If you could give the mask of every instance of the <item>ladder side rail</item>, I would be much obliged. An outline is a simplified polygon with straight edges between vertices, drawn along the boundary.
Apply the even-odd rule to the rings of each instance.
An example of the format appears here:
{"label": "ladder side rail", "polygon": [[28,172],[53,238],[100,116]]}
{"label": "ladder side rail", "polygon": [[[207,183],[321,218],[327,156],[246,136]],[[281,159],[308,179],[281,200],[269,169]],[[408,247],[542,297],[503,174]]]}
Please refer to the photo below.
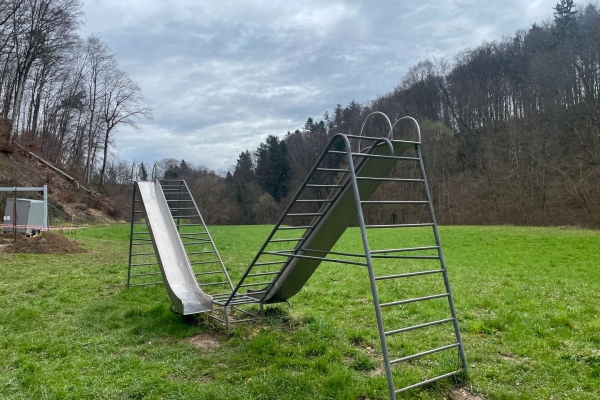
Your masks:
{"label": "ladder side rail", "polygon": [[429,210],[433,226],[433,231],[438,251],[439,258],[446,291],[450,309],[453,320],[453,324],[459,350],[459,355],[461,360],[462,368],[466,371],[468,367],[466,359],[462,337],[459,326],[449,280],[444,256],[439,235],[429,188],[426,177],[422,156],[419,145],[415,143],[415,149],[419,162],[420,171],[423,179],[423,188],[429,204]]}
{"label": "ladder side rail", "polygon": [[[135,212],[136,196],[136,184],[134,180],[133,185],[132,201],[131,220],[130,231],[129,250],[129,254],[127,284],[127,288],[130,288],[131,274],[132,255],[133,247],[134,225]],[[133,172],[133,165],[132,170]]]}
{"label": "ladder side rail", "polygon": [[182,180],[183,185],[188,192],[189,195],[198,214],[203,227],[204,228],[208,238],[221,267],[224,274],[227,280],[231,290],[234,288],[229,275],[214,242],[214,241],[210,233],[197,205],[185,180]]}
{"label": "ladder side rail", "polygon": [[225,303],[225,307],[227,307],[234,297],[258,260],[261,256],[273,237],[275,235],[290,211],[314,175],[317,171],[318,167],[329,153],[329,151],[333,145],[340,137],[344,137],[344,134],[338,133],[333,136],[309,172],[297,191],[276,223],[273,229],[248,267],[238,283],[232,292],[230,298]]}
{"label": "ladder side rail", "polygon": [[[352,155],[352,151],[349,140],[345,137],[347,157],[350,173],[350,179],[352,183],[352,188],[354,196],[355,204],[358,215],[358,220],[361,233],[371,288],[376,316],[382,350],[388,385],[391,400],[396,400],[396,395],[394,387],[393,379],[387,346],[387,340],[385,334],[381,312],[379,305],[379,300],[374,271],[365,223],[362,211],[362,207],[357,183],[356,174],[353,165],[354,163]],[[393,156],[393,147],[391,153]]]}
{"label": "ladder side rail", "polygon": [[[177,194],[177,208],[178,210],[176,224],[176,228],[179,235],[181,236],[180,229],[180,225],[181,221],[180,217],[181,211],[181,199],[182,195],[181,186],[181,182],[186,182],[182,180],[179,182],[180,190]],[[186,184],[186,189],[187,189],[191,198],[191,192],[189,192],[189,187],[188,189]]]}

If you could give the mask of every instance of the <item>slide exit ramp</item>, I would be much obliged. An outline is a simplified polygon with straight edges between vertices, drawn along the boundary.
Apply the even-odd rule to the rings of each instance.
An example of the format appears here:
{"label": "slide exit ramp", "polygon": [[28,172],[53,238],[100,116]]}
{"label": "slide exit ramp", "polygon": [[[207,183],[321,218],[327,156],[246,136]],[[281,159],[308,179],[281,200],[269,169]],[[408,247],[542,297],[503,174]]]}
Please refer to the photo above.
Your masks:
{"label": "slide exit ramp", "polygon": [[[148,286],[162,283],[156,281],[155,276],[162,275],[162,281],[172,302],[172,310],[183,315],[212,311],[212,297],[204,291],[212,289],[231,291],[232,284],[210,234],[185,181],[179,180],[156,180],[151,182],[144,181],[134,182],[129,262],[127,286]],[[202,283],[198,283],[197,276]]]}
{"label": "slide exit ramp", "polygon": [[[267,304],[287,301],[301,289],[322,261],[364,267],[368,275],[391,400],[395,399],[397,394],[461,373],[467,365],[456,313],[420,149],[420,131],[417,141],[393,140],[394,127],[383,113],[375,112],[366,118],[363,129],[370,117],[383,116],[389,127],[388,138],[371,136],[355,135],[336,134],[331,140],[231,294],[213,297],[215,304],[225,308],[253,303]],[[396,388],[392,366],[410,362],[436,354],[455,351],[456,361],[449,371],[437,372],[435,376],[427,374],[423,380]],[[375,241],[369,240],[368,231],[375,229],[408,229],[412,228],[428,229],[434,243],[427,245],[374,249]],[[414,353],[409,353],[403,344],[396,348],[402,354],[394,359],[390,356],[388,344],[399,336],[445,326],[450,327],[440,340],[446,341],[450,334],[455,340]],[[397,222],[395,213],[390,224],[367,224],[364,219],[369,207],[421,207],[429,217],[426,222]],[[403,323],[389,310],[440,301],[445,302],[447,316],[407,326],[387,326]],[[380,200],[372,198],[383,183],[390,185],[420,185],[421,199]],[[358,224],[362,240],[362,252],[351,253],[331,251],[347,227]],[[398,299],[404,282],[422,277],[435,278],[440,277],[440,285],[423,284],[418,296]],[[422,269],[398,270],[378,269],[384,273],[377,273],[378,262],[409,262],[436,261],[438,266]],[[415,177],[394,176],[394,171],[418,171]],[[440,287],[438,292],[429,294],[422,291]],[[357,151],[352,150],[351,141],[358,142]],[[361,143],[371,143],[363,150]],[[413,118],[404,117],[411,122],[417,123]],[[414,155],[405,155],[409,149]],[[410,193],[402,190],[393,193]]]}

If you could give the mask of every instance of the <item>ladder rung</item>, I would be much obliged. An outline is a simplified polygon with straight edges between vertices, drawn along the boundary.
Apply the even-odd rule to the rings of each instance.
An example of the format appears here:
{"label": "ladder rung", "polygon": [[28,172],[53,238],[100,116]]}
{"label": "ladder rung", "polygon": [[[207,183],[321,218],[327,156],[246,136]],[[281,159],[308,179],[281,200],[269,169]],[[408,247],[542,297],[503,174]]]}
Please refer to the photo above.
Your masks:
{"label": "ladder rung", "polygon": [[385,333],[386,336],[418,329],[436,325],[444,323],[453,321],[453,318],[449,318],[436,321],[421,324],[407,327],[386,332]]}
{"label": "ladder rung", "polygon": [[258,283],[244,284],[240,285],[240,289],[242,287],[244,287],[261,286],[268,285],[272,283],[273,282],[262,282]]}
{"label": "ladder rung", "polygon": [[438,376],[434,378],[428,379],[419,383],[411,385],[395,391],[396,394],[403,392],[432,383],[439,380],[453,376],[461,372],[462,371],[454,371],[449,373],[448,373]]}
{"label": "ladder rung", "polygon": [[[188,226],[204,226],[201,224],[178,224],[177,226],[181,227]],[[183,219],[187,217],[185,216],[180,216],[179,218]]]}
{"label": "ladder rung", "polygon": [[347,172],[351,171],[349,169],[345,169],[329,168],[317,168],[317,171],[332,172]]}
{"label": "ladder rung", "polygon": [[169,207],[169,210],[172,211],[189,210],[196,210],[196,208],[194,207],[181,207],[173,208]]}
{"label": "ladder rung", "polygon": [[144,253],[136,253],[130,255],[132,256],[138,256],[151,255],[155,255],[155,252],[148,252]]}
{"label": "ladder rung", "polygon": [[312,203],[315,202],[322,203],[327,202],[331,202],[334,200],[332,199],[299,199],[301,200],[296,200],[296,202]]}
{"label": "ladder rung", "polygon": [[425,250],[430,250],[437,249],[440,247],[436,246],[425,246],[421,247],[405,248],[395,249],[375,250],[371,251],[371,254],[389,253],[398,252],[414,251]]}
{"label": "ladder rung", "polygon": [[193,264],[195,265],[205,264],[220,263],[220,261],[219,260],[215,260],[213,261],[207,261],[197,262]]}
{"label": "ladder rung", "polygon": [[361,201],[362,204],[427,204],[430,202],[426,201],[414,200],[416,201]]}
{"label": "ladder rung", "polygon": [[[363,157],[374,158],[391,159],[402,160],[417,161],[420,159],[416,157],[413,157],[390,156],[371,154],[363,153],[356,153],[354,152],[350,154],[353,156]],[[344,151],[339,151],[331,150],[327,153],[336,154],[340,154],[345,155],[348,153]]]}
{"label": "ladder rung", "polygon": [[256,263],[252,265],[255,266],[259,266],[270,265],[279,264],[283,264],[286,262],[284,261],[274,261],[272,262],[266,262]]}
{"label": "ladder rung", "polygon": [[345,136],[349,138],[352,138],[362,140],[378,141],[382,141],[386,139],[382,137],[369,136],[357,135],[346,134]]}
{"label": "ladder rung", "polygon": [[162,273],[160,272],[154,272],[152,273],[133,274],[129,275],[133,277],[136,276],[136,277],[145,276],[159,275]]}
{"label": "ladder rung", "polygon": [[406,304],[416,302],[422,301],[439,298],[446,297],[448,297],[448,293],[443,293],[445,294],[440,294],[428,296],[426,296],[418,298],[414,298],[406,300],[384,303],[380,304],[380,307],[386,307],[390,306]]}
{"label": "ladder rung", "polygon": [[413,224],[401,224],[381,225],[366,225],[365,228],[394,228],[415,227],[434,226],[434,224],[432,223],[417,223]]}
{"label": "ladder rung", "polygon": [[337,255],[352,257],[365,258],[365,254],[349,253],[341,252],[337,252],[329,250],[322,250],[306,248],[304,248],[300,249],[304,252],[312,252]]}
{"label": "ladder rung", "polygon": [[[261,300],[256,298],[250,297],[241,299],[237,300],[233,300],[229,303],[230,307],[232,305],[237,305],[246,304],[257,303]],[[264,293],[256,292],[252,292],[252,294],[262,294]]]}
{"label": "ladder rung", "polygon": [[207,272],[195,273],[195,276],[208,275],[223,273],[223,271],[222,270],[218,270],[216,271],[211,271]]}
{"label": "ladder rung", "polygon": [[134,266],[138,267],[136,266],[143,266],[158,265],[158,262],[153,262],[155,263],[147,263],[135,264],[131,264],[132,268]]}
{"label": "ladder rung", "polygon": [[459,343],[455,343],[453,344],[444,346],[436,348],[431,350],[425,351],[415,354],[390,361],[390,365],[401,362],[406,361],[427,355],[446,350],[459,346]]}
{"label": "ladder rung", "polygon": [[288,253],[274,252],[264,252],[261,254],[265,254],[295,258],[302,258],[319,260],[327,262],[331,262],[363,266],[367,266],[367,264],[363,262],[359,262],[344,260],[327,258],[311,256],[301,255]]}
{"label": "ladder rung", "polygon": [[224,281],[220,282],[215,282],[211,283],[199,284],[199,286],[213,286],[218,285],[229,284],[229,282],[227,281]]}
{"label": "ladder rung", "polygon": [[359,180],[365,180],[380,181],[401,182],[424,182],[424,180],[422,179],[408,178],[385,178],[367,177],[357,176],[356,179]]}
{"label": "ladder rung", "polygon": [[443,271],[443,269],[437,269],[439,270],[434,270],[422,271],[407,273],[400,274],[375,277],[375,280],[380,280],[391,279],[407,277],[425,275],[444,272]]}
{"label": "ladder rung", "polygon": [[291,217],[308,216],[319,216],[323,214],[324,213],[298,213],[294,214],[287,214],[286,217]]}
{"label": "ladder rung", "polygon": [[286,242],[299,241],[304,239],[302,238],[291,238],[287,239],[273,239],[269,241],[269,243]]}
{"label": "ladder rung", "polygon": [[141,211],[135,210],[134,213],[144,213],[144,211]]}
{"label": "ladder rung", "polygon": [[270,272],[260,273],[250,274],[246,276],[248,277],[254,277],[261,276],[274,275],[279,274],[279,271],[275,272]]}
{"label": "ladder rung", "polygon": [[372,258],[385,259],[439,259],[439,256],[418,255],[414,256],[393,255],[372,255]]}
{"label": "ladder rung", "polygon": [[288,226],[284,227],[279,227],[278,230],[292,230],[307,229],[311,229],[314,227],[312,226]]}
{"label": "ladder rung", "polygon": [[146,235],[150,233],[151,232],[133,232],[133,235]]}
{"label": "ladder rung", "polygon": [[192,233],[184,232],[180,232],[180,237],[182,237],[196,235],[209,234],[206,232],[190,232]]}
{"label": "ladder rung", "polygon": [[165,201],[170,202],[194,202],[194,200],[192,199],[187,200],[185,199],[169,199]]}
{"label": "ladder rung", "polygon": [[188,255],[191,254],[208,254],[215,253],[214,250],[207,250],[209,251],[193,252],[187,253]]}
{"label": "ladder rung", "polygon": [[136,245],[152,245],[152,242],[150,241],[146,241],[148,242],[136,243],[132,243],[132,247],[134,245],[138,246]]}
{"label": "ladder rung", "polygon": [[345,185],[340,185],[334,184],[336,185],[326,184],[307,184],[306,187],[315,187],[332,188],[341,188]]}
{"label": "ladder rung", "polygon": [[187,245],[206,244],[211,243],[211,241],[209,240],[205,241],[193,242],[182,242],[182,243],[184,246]]}

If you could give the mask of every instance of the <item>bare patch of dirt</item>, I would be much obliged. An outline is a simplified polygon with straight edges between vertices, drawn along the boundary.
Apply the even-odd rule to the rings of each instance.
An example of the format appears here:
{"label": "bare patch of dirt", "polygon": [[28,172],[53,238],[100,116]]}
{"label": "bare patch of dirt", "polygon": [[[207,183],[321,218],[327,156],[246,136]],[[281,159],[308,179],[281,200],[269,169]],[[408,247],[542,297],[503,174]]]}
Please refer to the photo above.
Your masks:
{"label": "bare patch of dirt", "polygon": [[379,362],[375,368],[375,369],[369,371],[368,374],[370,377],[385,376],[385,369]]}
{"label": "bare patch of dirt", "polygon": [[218,337],[207,333],[202,333],[195,336],[191,337],[187,339],[188,343],[189,343],[195,347],[201,349],[206,349],[219,347],[221,343]]}
{"label": "bare patch of dirt", "polygon": [[17,242],[13,243],[14,238],[13,234],[8,234],[0,235],[0,252],[5,253],[18,253],[41,254],[59,254],[82,253],[87,251],[77,245],[78,244],[59,234],[50,232],[44,232],[41,236],[31,237],[26,237],[17,233]]}
{"label": "bare patch of dirt", "polygon": [[485,398],[478,395],[475,395],[471,393],[468,389],[464,388],[458,388],[451,391],[451,399],[454,400],[485,400]]}

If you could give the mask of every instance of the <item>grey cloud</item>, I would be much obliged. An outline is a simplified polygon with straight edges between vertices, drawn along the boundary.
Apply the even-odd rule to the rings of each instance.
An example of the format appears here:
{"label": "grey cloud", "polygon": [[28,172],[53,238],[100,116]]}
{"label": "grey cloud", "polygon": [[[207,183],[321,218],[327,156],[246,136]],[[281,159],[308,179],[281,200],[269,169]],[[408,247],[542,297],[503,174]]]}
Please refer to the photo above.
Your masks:
{"label": "grey cloud", "polygon": [[510,0],[501,4],[474,0],[408,1],[331,1],[324,7],[320,1],[292,2],[257,2],[225,1],[217,2],[138,0],[128,1],[106,0],[88,2],[85,7],[88,23],[87,32],[98,32],[116,53],[122,66],[142,88],[155,113],[155,124],[144,126],[142,134],[125,129],[116,138],[121,158],[149,161],[166,157],[183,158],[214,168],[224,169],[233,164],[241,151],[254,148],[269,134],[283,135],[289,130],[300,128],[308,116],[319,120],[324,112],[339,103],[346,105],[350,100],[367,101],[394,88],[410,66],[429,57],[452,57],[462,49],[476,46],[483,40],[494,40],[552,16],[554,1],[539,1],[523,5],[521,1]]}

